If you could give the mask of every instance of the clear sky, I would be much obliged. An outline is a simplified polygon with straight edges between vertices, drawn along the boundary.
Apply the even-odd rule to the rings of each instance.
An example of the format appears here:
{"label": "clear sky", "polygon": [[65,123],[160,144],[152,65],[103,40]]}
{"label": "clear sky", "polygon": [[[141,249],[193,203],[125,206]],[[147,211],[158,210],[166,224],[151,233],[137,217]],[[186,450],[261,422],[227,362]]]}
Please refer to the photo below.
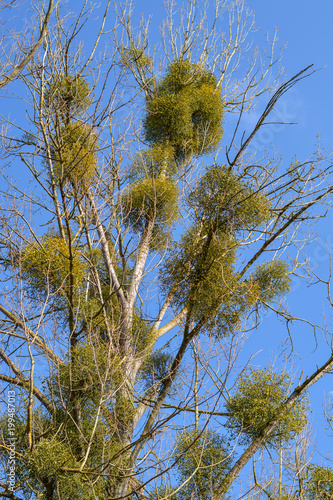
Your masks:
{"label": "clear sky", "polygon": [[300,125],[292,134],[292,139],[288,141],[284,139],[284,146],[298,154],[311,153],[316,134],[320,134],[325,143],[332,143],[333,129],[333,123],[332,119],[333,109],[332,89],[333,85],[333,32],[332,28],[333,10],[333,2],[329,0],[323,0],[316,2],[309,0],[282,0],[278,2],[272,1],[248,0],[247,4],[255,14],[256,23],[259,29],[259,36],[267,32],[272,33],[276,26],[278,33],[278,37],[281,44],[285,43],[286,47],[283,57],[283,63],[287,77],[291,76],[310,64],[314,64],[315,69],[322,69],[306,81],[297,86],[294,97],[296,118]]}
{"label": "clear sky", "polygon": [[[333,32],[332,28],[333,12],[333,2],[329,0],[314,2],[310,0],[281,0],[277,1],[247,0],[247,5],[254,13],[257,27],[256,42],[260,44],[260,39],[266,33],[273,33],[276,27],[278,31],[279,44],[286,44],[282,61],[287,79],[311,63],[319,71],[293,88],[290,94],[286,95],[282,108],[288,118],[299,125],[285,127],[268,137],[281,152],[287,163],[295,154],[299,160],[304,160],[314,151],[318,134],[329,151],[333,144],[333,93]],[[326,312],[328,324],[332,324],[325,289],[299,287],[299,283],[295,282],[294,289],[286,301],[290,304],[289,311],[317,322],[324,322],[323,306]],[[307,250],[311,266],[327,277],[329,269],[329,250],[333,251],[333,213],[324,220],[316,224],[312,229],[316,238]],[[295,343],[295,350],[299,355],[300,365],[311,368],[323,362],[329,351],[327,345],[319,343],[322,347],[315,351],[316,343],[312,333],[305,325],[296,324],[292,329]],[[314,387],[311,396],[313,403],[313,420],[318,440],[318,449],[329,451],[332,447],[332,441],[327,441],[327,436],[321,427],[322,421],[321,417],[323,397],[333,391],[333,377],[328,375],[322,382]],[[250,341],[255,341],[258,348],[264,348],[264,356],[269,352],[270,359],[274,359],[278,350],[273,336],[283,326],[263,321],[264,334],[260,330]],[[298,362],[296,358],[293,365],[297,369]],[[266,327],[271,332],[267,335]]]}
{"label": "clear sky", "polygon": [[[328,150],[333,146],[333,100],[332,96],[333,82],[333,32],[332,28],[333,12],[333,2],[329,0],[314,1],[286,0],[274,1],[248,0],[247,5],[254,11],[256,23],[259,29],[255,40],[267,32],[272,33],[277,27],[279,42],[286,45],[282,61],[287,77],[290,77],[309,64],[313,64],[319,71],[293,88],[290,94],[286,96],[282,109],[292,121],[299,122],[297,126],[287,126],[270,137],[275,146],[279,148],[284,157],[284,161],[288,161],[296,154],[299,160],[304,160],[314,151],[318,133]],[[328,315],[326,319],[332,324],[325,289],[299,287],[299,283],[295,282],[294,289],[286,301],[290,304],[289,311],[317,322],[324,322],[323,307]],[[329,250],[333,251],[332,212],[325,220],[318,223],[312,228],[316,238],[307,250],[312,268],[327,276],[329,269]],[[299,358],[302,366],[314,367],[324,361],[329,351],[328,346],[323,344],[315,351],[316,343],[311,331],[304,325],[297,324],[292,328],[295,344],[295,351],[300,356],[294,360],[294,369],[297,368]],[[318,442],[318,449],[324,452],[332,449],[332,440],[327,442],[327,436],[322,428],[323,422],[321,417],[323,398],[333,391],[333,377],[328,375],[322,382],[314,387],[311,394],[313,413],[312,417]],[[273,336],[282,326],[275,323],[268,336],[259,331],[256,337],[257,348],[265,348],[265,353],[270,352],[270,359],[274,359],[277,352]],[[267,328],[264,321],[263,330]]]}
{"label": "clear sky", "polygon": [[[257,138],[256,146],[259,150],[271,146],[278,149],[283,156],[282,161],[289,165],[295,156],[301,161],[306,160],[314,151],[318,142],[318,135],[328,151],[333,144],[333,32],[332,28],[333,14],[333,0],[322,0],[315,2],[311,0],[247,0],[246,5],[254,13],[257,30],[253,35],[253,44],[262,46],[268,33],[271,37],[277,28],[278,45],[284,48],[282,62],[287,80],[311,63],[318,71],[310,77],[302,81],[287,94],[278,105],[277,110],[283,121],[297,122],[297,125],[270,127]],[[280,342],[286,335],[283,325],[275,321],[273,315],[268,315],[257,332],[251,334],[248,345],[249,352],[263,351],[256,357],[258,364],[269,361],[283,364],[284,358]],[[296,355],[292,363],[292,370],[300,375],[297,364],[307,368],[309,373],[326,360],[329,354],[329,347],[319,338],[318,349],[312,330],[301,323],[295,323],[292,330]],[[327,294],[325,288],[303,287],[295,279],[294,288],[287,300],[291,312],[319,323],[324,321],[323,307],[325,308],[326,320],[332,323],[329,316],[330,312],[326,298]],[[311,267],[327,276],[329,269],[329,250],[333,251],[333,213],[312,227],[313,234],[312,243],[307,250]],[[312,421],[314,425],[318,442],[318,449],[325,453],[329,452],[332,445],[323,429],[322,408],[323,398],[333,392],[333,377],[328,375],[323,381],[316,385],[311,394],[313,412]],[[158,21],[163,15],[162,2],[157,1],[137,0],[134,5],[136,14],[151,15],[152,34],[154,34]],[[255,110],[245,119],[244,128],[250,127],[258,116],[259,111]]]}

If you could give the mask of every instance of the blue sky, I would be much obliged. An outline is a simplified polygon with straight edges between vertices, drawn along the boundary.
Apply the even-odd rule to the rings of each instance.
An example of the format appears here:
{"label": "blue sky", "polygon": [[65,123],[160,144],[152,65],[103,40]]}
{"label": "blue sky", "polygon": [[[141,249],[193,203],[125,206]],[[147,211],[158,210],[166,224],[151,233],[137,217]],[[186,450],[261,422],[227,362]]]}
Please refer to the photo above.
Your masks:
{"label": "blue sky", "polygon": [[268,32],[272,33],[276,26],[278,33],[278,37],[281,44],[286,44],[282,62],[287,76],[290,77],[301,69],[311,64],[320,71],[307,80],[299,84],[293,93],[297,117],[300,126],[291,132],[292,136],[289,141],[284,139],[283,143],[285,148],[296,153],[310,153],[317,134],[321,135],[323,142],[329,144],[333,135],[333,124],[332,120],[333,108],[332,90],[333,86],[333,58],[332,54],[333,40],[332,20],[333,16],[333,2],[329,0],[324,0],[315,3],[311,0],[303,1],[281,0],[277,2],[270,1],[248,0],[247,5],[254,11],[256,23],[259,28],[259,35]]}
{"label": "blue sky", "polygon": [[[265,147],[278,149],[282,157],[282,164],[287,167],[295,157],[304,162],[314,151],[318,143],[318,136],[329,152],[333,142],[333,59],[332,55],[333,41],[332,21],[333,17],[333,0],[323,0],[315,3],[311,0],[285,0],[275,1],[249,0],[245,3],[254,14],[257,30],[253,35],[253,45],[263,46],[268,32],[271,38],[277,28],[278,47],[284,47],[282,61],[286,79],[290,78],[304,68],[312,64],[317,71],[311,76],[301,81],[282,98],[276,109],[279,119],[298,123],[296,125],[272,126],[264,129],[256,140],[257,149],[263,151]],[[290,353],[290,343],[282,344],[287,337],[284,325],[276,320],[273,314],[268,314],[257,331],[252,332],[245,346],[245,357],[258,352],[254,362],[258,365],[271,363],[278,367],[286,366],[294,374],[299,377],[303,368],[305,374],[309,374],[327,360],[330,350],[318,330],[318,338],[314,337],[312,329],[303,322],[295,322],[291,327],[294,345],[294,357],[286,360],[285,356]],[[317,323],[331,322],[326,287],[307,287],[295,280],[293,290],[289,295],[286,302],[290,311],[299,317],[304,317]],[[329,270],[329,250],[333,251],[333,213],[312,227],[312,242],[306,250],[312,268],[327,277]],[[329,440],[324,430],[323,407],[324,398],[333,393],[333,377],[328,375],[311,390],[312,415],[311,420],[315,434],[314,440],[320,453],[315,453],[314,461],[322,461],[320,454],[326,455],[332,448],[332,438]],[[135,6],[135,14],[151,15],[151,24],[152,36],[156,36],[156,25],[163,15],[162,2],[137,0]],[[255,110],[246,116],[243,124],[244,130],[255,123],[261,107],[265,104],[264,100]]]}
{"label": "blue sky", "polygon": [[[333,33],[331,25],[333,17],[333,1],[327,0],[318,2],[281,0],[279,2],[254,0],[248,0],[247,5],[254,11],[256,23],[259,30],[256,36],[256,41],[267,32],[272,33],[276,27],[280,44],[286,44],[282,61],[287,78],[310,64],[320,70],[309,78],[302,81],[285,96],[282,108],[292,120],[298,122],[297,126],[287,126],[272,136],[273,145],[279,148],[287,163],[295,154],[300,160],[304,160],[314,151],[318,134],[328,150],[332,146],[333,130],[332,120],[333,110],[333,59],[332,55]],[[326,297],[326,289],[322,289],[300,287],[295,283],[294,290],[287,299],[291,305],[290,310],[319,322],[323,322],[323,306],[330,315]],[[328,352],[328,346],[320,343],[321,347],[315,351],[316,345],[312,332],[304,325],[296,323],[292,330],[295,343],[295,350],[298,355],[294,361],[294,370],[298,364],[309,369],[323,362]],[[310,246],[307,251],[312,267],[328,276],[329,260],[328,249],[333,250],[332,229],[332,213],[327,219],[316,224],[312,229],[317,238]],[[319,449],[329,451],[332,445],[321,427],[323,422],[321,418],[323,395],[333,391],[333,378],[329,375],[311,390],[311,398],[313,402],[313,422],[315,426]],[[257,348],[264,348],[264,352],[273,360],[276,355],[278,334],[275,342],[273,337],[282,326],[270,324],[268,337],[259,332],[255,335]],[[267,322],[263,321],[264,329]]]}
{"label": "blue sky", "polygon": [[[268,33],[271,37],[277,28],[278,45],[284,48],[282,62],[286,79],[290,78],[308,65],[313,64],[317,72],[310,77],[303,80],[287,94],[283,98],[277,106],[279,117],[286,121],[296,122],[298,125],[272,126],[257,138],[256,148],[272,147],[278,149],[283,156],[282,163],[289,165],[295,156],[301,161],[306,160],[315,150],[319,136],[327,150],[332,145],[333,129],[333,59],[332,55],[333,41],[333,31],[331,26],[333,18],[333,0],[323,0],[319,2],[294,0],[267,1],[257,0],[248,0],[247,5],[254,13],[257,30],[253,35],[253,43],[262,46]],[[268,362],[283,366],[285,352],[281,346],[281,341],[287,336],[282,324],[274,320],[274,314],[264,317],[262,325],[257,331],[252,333],[246,346],[248,353],[262,351],[256,358],[258,364]],[[308,374],[326,360],[329,355],[329,348],[322,339],[318,337],[318,349],[312,330],[304,324],[296,322],[292,329],[296,358],[288,366],[300,376],[299,364]],[[326,288],[302,287],[295,279],[294,288],[287,301],[290,305],[290,311],[319,323],[324,321],[323,306],[329,316],[330,312],[326,298]],[[313,240],[307,251],[312,267],[327,275],[329,268],[329,250],[333,250],[333,234],[332,229],[333,213],[323,221],[319,221],[313,228]],[[328,453],[332,445],[323,429],[322,409],[323,397],[333,391],[333,377],[329,375],[311,391],[313,413],[312,418],[318,442],[318,448],[323,454]],[[137,0],[135,8],[137,14],[151,15],[151,25],[153,34],[158,21],[161,17],[163,9],[160,2]],[[247,115],[243,127],[250,127],[257,119],[260,108],[260,104],[258,109]]]}

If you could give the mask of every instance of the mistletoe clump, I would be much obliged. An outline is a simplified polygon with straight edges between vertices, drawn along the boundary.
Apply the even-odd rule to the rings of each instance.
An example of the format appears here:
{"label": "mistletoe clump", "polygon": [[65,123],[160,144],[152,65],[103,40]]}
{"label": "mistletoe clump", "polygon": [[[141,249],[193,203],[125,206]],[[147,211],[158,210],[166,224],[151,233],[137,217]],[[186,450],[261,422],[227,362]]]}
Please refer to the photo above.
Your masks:
{"label": "mistletoe clump", "polygon": [[70,293],[77,293],[83,283],[86,272],[87,266],[85,262],[81,257],[81,253],[76,247],[70,248],[68,241],[51,231],[50,233],[46,234],[39,245],[36,243],[28,243],[22,253],[22,278],[29,284],[29,288],[35,293],[43,293],[48,292],[55,293],[64,292],[66,296]]}
{"label": "mistletoe clump", "polygon": [[130,226],[136,231],[140,231],[145,227],[147,222],[154,222],[156,229],[160,231],[170,226],[176,220],[178,213],[178,189],[176,185],[172,180],[160,175],[159,177],[153,178],[146,177],[133,183],[123,198],[123,204],[126,217],[126,224]]}
{"label": "mistletoe clump", "polygon": [[90,88],[88,83],[81,75],[77,74],[73,75],[70,74],[66,75],[58,75],[55,80],[51,82],[45,93],[45,102],[50,111],[62,115],[64,120],[70,120],[72,116],[84,113],[92,102]]}
{"label": "mistletoe clump", "polygon": [[189,498],[200,498],[209,500],[215,497],[213,492],[217,490],[231,465],[232,459],[232,453],[224,437],[213,431],[197,429],[198,430],[186,430],[179,433],[175,449],[175,454],[179,456],[177,463],[178,475],[180,481],[186,483],[177,497],[181,500]]}
{"label": "mistletoe clump", "polygon": [[210,166],[199,180],[194,188],[189,194],[188,198],[189,206],[194,210],[195,218],[207,227],[214,231],[221,231],[234,234],[240,231],[251,231],[259,228],[263,223],[267,223],[271,216],[271,208],[269,200],[263,193],[259,193],[237,175],[225,166],[215,164]]}
{"label": "mistletoe clump", "polygon": [[228,425],[236,435],[242,434],[243,441],[247,443],[261,436],[268,424],[277,421],[277,426],[267,440],[267,444],[273,446],[282,442],[288,441],[301,432],[307,422],[308,403],[307,398],[298,399],[293,405],[286,410],[283,405],[287,399],[292,383],[290,376],[285,373],[275,373],[271,370],[267,369],[254,370],[250,369],[241,376],[236,385],[234,395],[227,401],[227,410],[230,415]]}
{"label": "mistletoe clump", "polygon": [[82,189],[86,190],[94,179],[97,169],[97,155],[98,143],[96,135],[90,125],[77,121],[73,121],[62,127],[59,137],[59,144],[55,147],[53,152],[54,160],[54,171],[57,183],[65,184],[68,182],[76,189]]}
{"label": "mistletoe clump", "polygon": [[222,138],[223,131],[222,127],[223,107],[222,99],[215,76],[201,65],[192,63],[188,60],[178,59],[169,65],[165,76],[161,81],[152,97],[146,102],[146,116],[143,124],[146,140],[150,143],[170,144],[174,149],[175,159],[181,161],[193,155],[208,154],[214,151]]}

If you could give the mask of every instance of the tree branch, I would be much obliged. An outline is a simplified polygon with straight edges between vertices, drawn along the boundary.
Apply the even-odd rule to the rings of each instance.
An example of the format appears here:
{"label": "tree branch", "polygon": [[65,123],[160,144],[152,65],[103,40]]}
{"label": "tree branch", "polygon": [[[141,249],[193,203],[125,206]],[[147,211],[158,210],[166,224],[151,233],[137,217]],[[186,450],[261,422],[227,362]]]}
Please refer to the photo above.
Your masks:
{"label": "tree branch", "polygon": [[[3,374],[0,374],[0,379],[11,384],[20,386],[28,391],[31,390],[31,383],[15,365],[11,361],[5,353],[0,349],[0,356],[3,360],[15,374],[18,378],[7,376]],[[35,396],[52,415],[55,410],[53,406],[48,399],[38,388],[33,385],[32,387],[32,391]]]}
{"label": "tree branch", "polygon": [[1,305],[0,306],[0,311],[6,316],[17,326],[22,329],[23,332],[28,335],[29,338],[34,345],[43,351],[43,352],[47,357],[54,365],[58,365],[62,364],[61,359],[55,354],[53,350],[49,348],[43,340],[21,320],[13,313]]}
{"label": "tree branch", "polygon": [[29,52],[22,60],[12,71],[9,75],[4,76],[0,81],[0,88],[4,87],[7,84],[15,79],[19,75],[22,70],[33,57],[43,42],[45,36],[47,31],[47,29],[53,8],[54,4],[54,0],[50,0],[49,3],[47,12],[45,16],[39,38],[35,45],[31,48]]}
{"label": "tree branch", "polygon": [[229,489],[236,478],[247,463],[253,456],[264,444],[280,422],[280,418],[284,416],[297,399],[328,372],[333,368],[333,355],[331,355],[324,365],[323,365],[301,384],[297,387],[294,390],[285,402],[282,407],[276,418],[267,424],[266,428],[262,432],[260,436],[254,440],[237,461],[230,471],[226,475],[220,487],[218,488],[217,495],[222,499]]}

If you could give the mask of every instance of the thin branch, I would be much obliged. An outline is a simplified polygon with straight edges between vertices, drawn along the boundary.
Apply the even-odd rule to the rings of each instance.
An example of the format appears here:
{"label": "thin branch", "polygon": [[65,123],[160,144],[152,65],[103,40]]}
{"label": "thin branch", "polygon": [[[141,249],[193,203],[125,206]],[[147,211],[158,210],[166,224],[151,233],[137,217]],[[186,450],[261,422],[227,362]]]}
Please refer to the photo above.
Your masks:
{"label": "thin branch", "polygon": [[19,75],[22,70],[34,56],[37,51],[42,44],[47,31],[47,29],[53,8],[54,4],[54,0],[49,1],[48,9],[44,18],[43,24],[40,33],[39,38],[35,45],[31,48],[29,52],[22,60],[12,71],[11,73],[3,77],[0,81],[0,88],[4,87],[7,84],[15,79]]}
{"label": "thin branch", "polygon": [[1,305],[0,306],[0,311],[6,316],[17,326],[25,333],[26,333],[33,344],[41,350],[54,365],[58,366],[62,364],[61,359],[55,354],[53,350],[49,348],[43,340],[21,320],[13,313]]}
{"label": "thin branch", "polygon": [[[8,357],[3,355],[6,354],[0,349],[0,356],[3,360],[12,370],[18,378],[11,377],[0,373],[0,379],[13,385],[17,385],[29,391],[30,391],[31,385],[30,381],[26,378],[22,372],[15,366],[13,368],[13,363],[8,364],[8,360],[10,361]],[[32,391],[34,395],[52,415],[56,411],[52,404],[44,394],[36,387],[32,385]]]}
{"label": "thin branch", "polygon": [[218,490],[218,496],[223,497],[227,492],[238,475],[246,464],[253,456],[265,443],[279,424],[280,420],[288,411],[298,398],[303,394],[314,384],[328,372],[333,368],[333,355],[331,355],[329,359],[309,377],[304,382],[294,389],[294,390],[283,404],[281,409],[276,417],[270,422],[266,426],[258,438],[256,438],[240,457],[232,468],[227,474]]}

